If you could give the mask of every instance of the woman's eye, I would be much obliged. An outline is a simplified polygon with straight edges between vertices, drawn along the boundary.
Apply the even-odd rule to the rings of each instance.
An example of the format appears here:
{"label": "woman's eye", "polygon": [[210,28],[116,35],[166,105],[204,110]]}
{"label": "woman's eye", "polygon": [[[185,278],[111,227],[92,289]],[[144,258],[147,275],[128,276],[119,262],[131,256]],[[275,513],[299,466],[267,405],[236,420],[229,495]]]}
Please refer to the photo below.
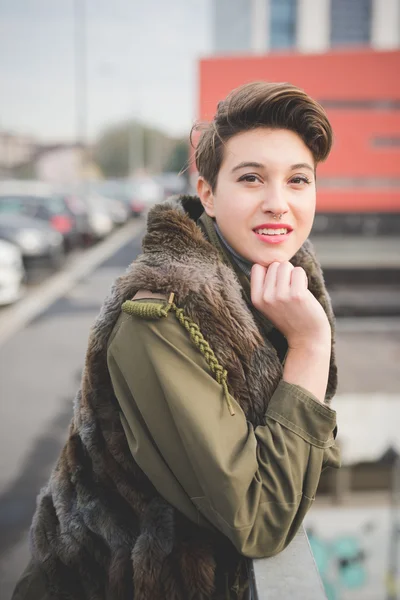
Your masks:
{"label": "woman's eye", "polygon": [[305,176],[294,176],[290,181],[291,183],[298,184],[302,184],[302,183],[306,184],[310,184],[312,182]]}
{"label": "woman's eye", "polygon": [[239,178],[239,181],[244,181],[249,183],[253,183],[260,182],[260,178],[256,175],[250,174],[246,175],[245,175]]}

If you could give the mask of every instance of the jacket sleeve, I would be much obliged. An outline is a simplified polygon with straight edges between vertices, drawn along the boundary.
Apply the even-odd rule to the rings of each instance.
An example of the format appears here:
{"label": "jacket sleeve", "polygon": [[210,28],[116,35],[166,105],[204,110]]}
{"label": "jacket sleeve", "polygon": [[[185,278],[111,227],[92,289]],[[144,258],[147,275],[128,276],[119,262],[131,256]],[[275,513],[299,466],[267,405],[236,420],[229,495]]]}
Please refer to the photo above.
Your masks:
{"label": "jacket sleeve", "polygon": [[265,425],[254,428],[247,420],[238,403],[232,398],[236,415],[231,416],[223,396],[222,388],[214,379],[203,356],[191,342],[188,335],[171,312],[166,319],[146,320],[125,314],[121,316],[108,350],[108,364],[115,392],[122,411],[121,417],[131,450],[136,461],[163,497],[189,517],[200,524],[212,525],[229,538],[240,553],[249,557],[266,557],[278,553],[291,541],[313,501],[322,469],[326,466],[339,467],[338,449],[335,444],[336,413],[298,386],[281,381],[270,401],[265,416]]}

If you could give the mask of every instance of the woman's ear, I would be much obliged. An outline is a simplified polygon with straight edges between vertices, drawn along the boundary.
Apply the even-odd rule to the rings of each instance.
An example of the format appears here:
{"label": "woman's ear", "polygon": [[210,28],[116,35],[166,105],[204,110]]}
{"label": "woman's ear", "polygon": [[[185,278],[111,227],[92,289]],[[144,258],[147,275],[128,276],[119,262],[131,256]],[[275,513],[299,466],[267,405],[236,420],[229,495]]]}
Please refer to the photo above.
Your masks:
{"label": "woman's ear", "polygon": [[211,217],[215,217],[214,200],[214,196],[210,185],[204,178],[200,176],[197,182],[197,193],[199,197],[207,215]]}

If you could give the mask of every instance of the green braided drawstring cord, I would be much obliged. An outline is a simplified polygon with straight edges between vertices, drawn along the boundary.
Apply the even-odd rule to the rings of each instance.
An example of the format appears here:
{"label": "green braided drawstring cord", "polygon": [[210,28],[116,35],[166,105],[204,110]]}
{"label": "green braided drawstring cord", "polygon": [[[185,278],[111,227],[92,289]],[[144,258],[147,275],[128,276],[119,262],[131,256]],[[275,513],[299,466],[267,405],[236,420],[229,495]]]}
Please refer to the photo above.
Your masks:
{"label": "green braided drawstring cord", "polygon": [[209,344],[202,334],[197,324],[184,315],[183,309],[179,308],[173,303],[171,303],[171,307],[175,312],[177,318],[180,324],[189,332],[190,338],[193,343],[199,350],[204,357],[210,369],[215,376],[216,381],[223,387],[224,395],[229,409],[232,416],[235,414],[231,401],[227,384],[227,371],[220,364]]}
{"label": "green braided drawstring cord", "polygon": [[167,305],[163,305],[159,303],[147,302],[129,301],[123,302],[122,309],[125,313],[147,319],[153,319],[167,317],[170,310],[174,311],[178,321],[188,332],[191,340],[204,357],[217,382],[222,386],[225,399],[231,415],[235,415],[230,396],[227,384],[227,370],[222,367],[219,362],[209,344],[202,334],[198,325],[186,316],[183,309],[177,307],[174,301],[174,294],[171,294]]}
{"label": "green braided drawstring cord", "polygon": [[158,303],[148,302],[132,301],[128,300],[122,304],[122,309],[125,313],[142,318],[147,319],[155,319],[163,317],[167,317],[168,313],[173,306],[169,304],[165,306]]}

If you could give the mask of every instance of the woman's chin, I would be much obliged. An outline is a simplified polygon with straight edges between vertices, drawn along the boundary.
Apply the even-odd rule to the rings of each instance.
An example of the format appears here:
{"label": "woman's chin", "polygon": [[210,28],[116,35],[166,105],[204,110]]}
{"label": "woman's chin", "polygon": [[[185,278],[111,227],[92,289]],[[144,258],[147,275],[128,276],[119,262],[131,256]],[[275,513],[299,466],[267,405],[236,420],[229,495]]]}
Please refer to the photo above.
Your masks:
{"label": "woman's chin", "polygon": [[289,253],[283,249],[274,249],[267,253],[259,253],[255,254],[251,260],[251,262],[261,265],[265,267],[269,267],[273,262],[284,262],[288,261],[292,258],[292,254]]}
{"label": "woman's chin", "polygon": [[[280,244],[272,244],[269,246],[262,248],[254,248],[254,251],[250,253],[248,259],[253,263],[259,264],[265,267],[267,267],[274,262],[281,262],[279,263],[290,261],[297,252],[301,246],[296,243],[288,243],[287,241]],[[296,240],[290,240],[290,242],[294,242]]]}

